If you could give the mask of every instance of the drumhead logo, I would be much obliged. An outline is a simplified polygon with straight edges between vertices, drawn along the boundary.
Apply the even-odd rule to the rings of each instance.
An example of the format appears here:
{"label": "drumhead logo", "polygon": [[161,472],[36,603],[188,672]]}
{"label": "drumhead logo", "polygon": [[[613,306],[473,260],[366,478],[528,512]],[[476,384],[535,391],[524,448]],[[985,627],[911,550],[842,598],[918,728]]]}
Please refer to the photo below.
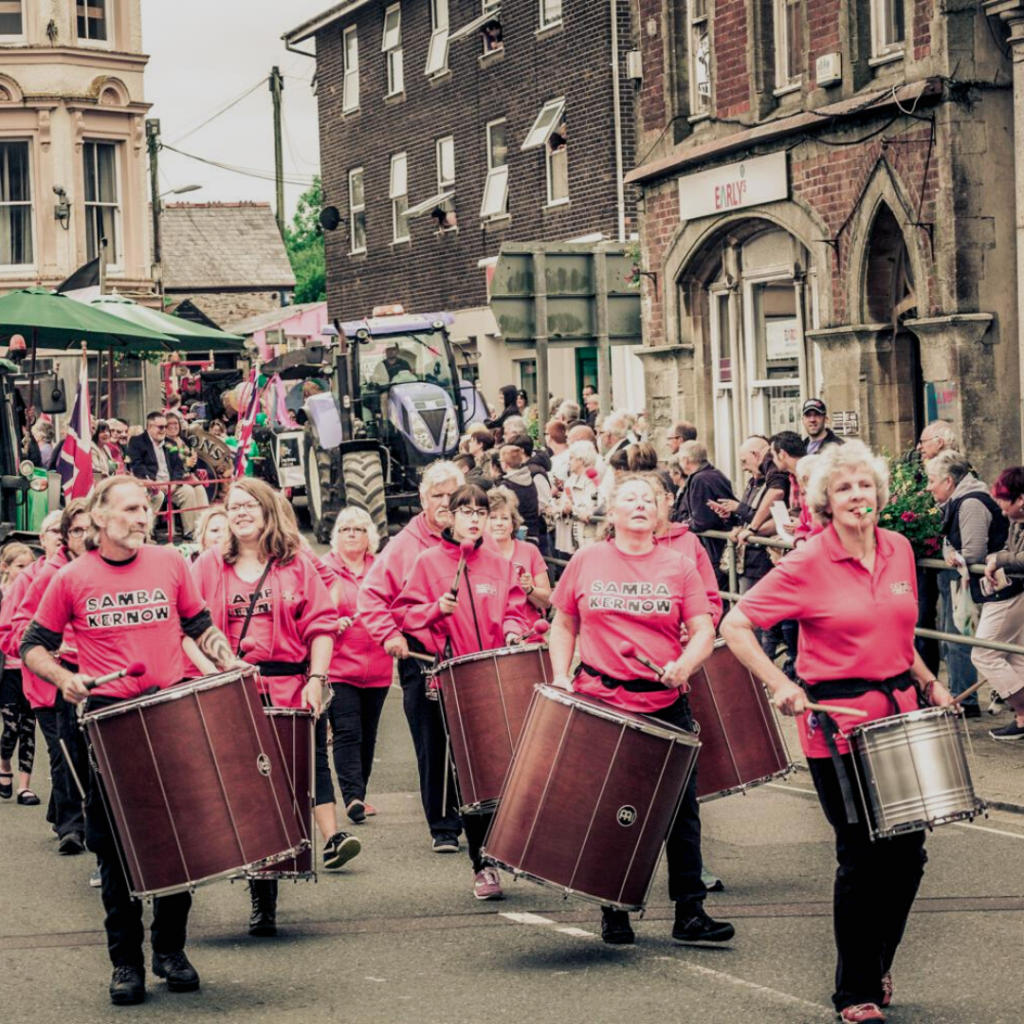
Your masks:
{"label": "drumhead logo", "polygon": [[630,827],[636,822],[638,815],[636,808],[630,805],[624,805],[618,809],[616,817],[619,824],[624,827]]}
{"label": "drumhead logo", "polygon": [[263,776],[268,777],[271,773],[271,762],[268,756],[264,753],[260,753],[257,758],[257,767],[259,771]]}

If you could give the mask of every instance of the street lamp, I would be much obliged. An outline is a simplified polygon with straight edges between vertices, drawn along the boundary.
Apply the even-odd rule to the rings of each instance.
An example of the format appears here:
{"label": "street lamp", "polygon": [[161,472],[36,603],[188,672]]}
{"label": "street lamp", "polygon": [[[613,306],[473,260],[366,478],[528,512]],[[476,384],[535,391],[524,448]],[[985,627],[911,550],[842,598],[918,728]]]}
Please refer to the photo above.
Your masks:
{"label": "street lamp", "polygon": [[167,195],[178,195],[198,190],[203,188],[203,186],[199,184],[190,184],[182,187],[168,190],[160,194],[157,198],[161,199]]}

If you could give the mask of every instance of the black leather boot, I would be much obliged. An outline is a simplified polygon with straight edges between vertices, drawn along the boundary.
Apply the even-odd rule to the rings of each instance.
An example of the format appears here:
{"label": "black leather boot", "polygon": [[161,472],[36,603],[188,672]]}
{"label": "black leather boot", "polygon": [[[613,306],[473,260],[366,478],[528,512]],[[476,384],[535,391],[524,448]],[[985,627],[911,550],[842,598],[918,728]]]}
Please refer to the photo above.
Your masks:
{"label": "black leather boot", "polygon": [[277,934],[276,913],[278,890],[278,880],[249,880],[249,886],[252,904],[252,911],[249,921],[248,931],[250,935],[260,937],[269,937]]}

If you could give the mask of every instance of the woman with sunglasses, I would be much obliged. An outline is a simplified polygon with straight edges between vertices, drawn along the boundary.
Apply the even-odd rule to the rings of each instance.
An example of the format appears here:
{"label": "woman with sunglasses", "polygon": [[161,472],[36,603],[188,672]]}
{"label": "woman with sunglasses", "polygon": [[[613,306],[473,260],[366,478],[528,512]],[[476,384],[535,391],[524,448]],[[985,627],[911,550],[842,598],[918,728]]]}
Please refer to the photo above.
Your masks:
{"label": "woman with sunglasses", "polygon": [[[476,485],[463,485],[454,491],[449,502],[451,526],[444,530],[440,544],[419,554],[403,589],[391,608],[400,629],[442,660],[504,647],[528,631],[526,601],[513,561],[505,558],[487,535],[489,511],[487,494]],[[481,900],[502,899],[503,893],[496,869],[484,865],[480,852],[493,813],[465,815],[463,823],[474,873],[474,896]],[[464,555],[465,565],[457,592],[452,592],[457,570]]]}

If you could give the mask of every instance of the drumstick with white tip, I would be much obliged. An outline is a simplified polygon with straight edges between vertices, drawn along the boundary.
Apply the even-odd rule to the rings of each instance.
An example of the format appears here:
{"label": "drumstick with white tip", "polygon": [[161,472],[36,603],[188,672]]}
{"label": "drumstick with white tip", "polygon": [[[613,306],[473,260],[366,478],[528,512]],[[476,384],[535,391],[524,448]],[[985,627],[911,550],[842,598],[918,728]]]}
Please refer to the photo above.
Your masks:
{"label": "drumstick with white tip", "polygon": [[511,645],[516,645],[526,643],[533,637],[542,638],[550,628],[550,624],[545,620],[541,619],[536,622],[533,627],[521,634],[513,637],[510,641]]}
{"label": "drumstick with white tip", "polygon": [[145,664],[138,662],[133,662],[124,668],[84,682],[84,684],[88,690],[104,684],[115,681],[126,676],[137,677],[142,676],[147,670]]}
{"label": "drumstick with white tip", "polygon": [[[627,641],[622,641],[619,646],[619,653],[626,658],[631,658],[637,661],[651,670],[656,674],[658,680],[667,686],[671,685],[664,682],[665,669],[653,661],[637,651],[635,645]],[[684,693],[688,688],[688,686],[682,688]]]}

